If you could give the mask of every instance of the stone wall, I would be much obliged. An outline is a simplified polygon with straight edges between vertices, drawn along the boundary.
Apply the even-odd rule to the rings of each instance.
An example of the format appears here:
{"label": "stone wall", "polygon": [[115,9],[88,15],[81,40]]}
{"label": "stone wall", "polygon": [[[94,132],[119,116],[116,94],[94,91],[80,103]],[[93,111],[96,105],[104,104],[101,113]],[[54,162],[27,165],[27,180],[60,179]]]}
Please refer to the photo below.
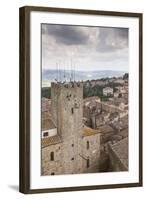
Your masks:
{"label": "stone wall", "polygon": [[[41,171],[41,175],[53,175],[52,173],[54,173],[54,175],[60,174],[62,174],[62,169],[61,154],[62,154],[61,151],[61,145],[59,144],[54,144],[56,145],[52,145],[42,148],[41,157],[42,155]],[[51,152],[54,152],[54,160],[51,161]]]}
{"label": "stone wall", "polygon": [[123,164],[112,149],[109,143],[108,147],[109,157],[109,171],[116,171],[114,172],[119,171],[127,171],[128,170]]}
{"label": "stone wall", "polygon": [[110,105],[106,103],[102,102],[97,102],[97,107],[101,109],[103,111],[105,111],[111,113],[119,112],[123,112],[123,110],[118,107],[114,105]]}
{"label": "stone wall", "polygon": [[[91,136],[85,137],[83,137],[82,146],[82,153],[83,159],[82,157],[83,162],[82,169],[83,169],[83,173],[98,172],[99,170],[99,165],[100,149],[100,134],[96,134]],[[87,168],[87,159],[89,159],[89,165]],[[88,141],[88,145],[87,143]]]}

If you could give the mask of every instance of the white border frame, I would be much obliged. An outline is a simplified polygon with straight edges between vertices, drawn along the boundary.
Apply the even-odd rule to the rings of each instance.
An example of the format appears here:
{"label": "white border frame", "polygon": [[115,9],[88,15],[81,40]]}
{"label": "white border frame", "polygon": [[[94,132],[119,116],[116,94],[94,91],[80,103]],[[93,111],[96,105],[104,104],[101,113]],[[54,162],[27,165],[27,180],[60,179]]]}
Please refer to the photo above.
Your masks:
{"label": "white border frame", "polygon": [[[30,189],[58,188],[63,187],[67,187],[99,185],[130,183],[139,183],[139,83],[139,24],[139,19],[130,17],[104,16],[99,15],[75,14],[55,13],[32,11],[30,14],[31,23],[30,21],[30,78],[31,82],[30,87],[30,100],[31,98],[30,106],[31,110],[30,111]],[[40,65],[41,61],[40,54],[40,43],[41,35],[40,24],[42,23],[84,25],[88,26],[90,25],[95,26],[118,27],[124,27],[129,28],[129,95],[129,103],[130,101],[129,110],[129,171],[127,172],[100,173],[73,175],[44,176],[40,176],[41,168],[41,156],[40,151],[41,147],[40,138],[40,119],[41,113],[40,109],[41,103],[41,94],[39,89],[41,82]]]}

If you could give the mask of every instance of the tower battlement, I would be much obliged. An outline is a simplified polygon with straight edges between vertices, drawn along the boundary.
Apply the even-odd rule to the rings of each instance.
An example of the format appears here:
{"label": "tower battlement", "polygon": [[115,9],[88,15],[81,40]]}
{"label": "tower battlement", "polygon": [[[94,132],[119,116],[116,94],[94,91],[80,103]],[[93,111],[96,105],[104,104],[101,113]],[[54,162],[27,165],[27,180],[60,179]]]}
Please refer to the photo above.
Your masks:
{"label": "tower battlement", "polygon": [[51,82],[51,88],[83,88],[83,82],[78,82],[80,81],[76,82]]}

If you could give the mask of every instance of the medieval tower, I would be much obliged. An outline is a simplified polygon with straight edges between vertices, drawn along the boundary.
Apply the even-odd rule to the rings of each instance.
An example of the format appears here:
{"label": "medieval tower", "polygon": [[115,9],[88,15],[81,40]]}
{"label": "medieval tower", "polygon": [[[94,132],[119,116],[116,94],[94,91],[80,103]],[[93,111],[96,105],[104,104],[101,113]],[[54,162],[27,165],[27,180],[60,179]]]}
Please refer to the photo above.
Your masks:
{"label": "medieval tower", "polygon": [[62,169],[64,173],[80,173],[82,169],[82,158],[80,157],[81,151],[82,130],[83,108],[83,84],[81,83],[71,82],[66,84],[60,83],[52,83],[51,88],[52,109],[52,113],[53,117],[56,122],[58,133],[62,138],[63,142],[63,145],[61,149],[62,153]]}

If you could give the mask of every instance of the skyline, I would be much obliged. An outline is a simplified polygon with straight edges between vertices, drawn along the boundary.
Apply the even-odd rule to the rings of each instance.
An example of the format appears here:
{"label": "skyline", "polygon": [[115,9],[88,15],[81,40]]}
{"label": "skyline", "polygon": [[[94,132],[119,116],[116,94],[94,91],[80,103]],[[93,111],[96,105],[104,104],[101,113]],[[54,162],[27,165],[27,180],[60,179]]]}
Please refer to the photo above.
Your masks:
{"label": "skyline", "polygon": [[128,29],[126,28],[91,27],[83,26],[59,25],[47,24],[42,24],[42,70],[47,69],[57,69],[57,65],[59,65],[59,69],[68,70],[73,69],[77,71],[94,71],[103,70],[124,71],[128,72]]}
{"label": "skyline", "polygon": [[[113,71],[118,72],[129,73],[128,69],[126,72],[126,70],[122,70],[114,69],[116,70],[104,69],[106,70],[99,69],[95,70],[97,69],[91,70],[93,69],[86,70],[82,69],[84,70],[76,68],[75,71],[76,72],[92,72],[97,71],[95,72],[100,71]],[[71,68],[66,69],[62,68],[60,68],[59,67],[58,72],[59,70],[62,71],[69,72],[70,70],[70,72],[74,70],[71,70]],[[53,71],[57,71],[57,69],[53,68],[45,68],[41,71],[48,71],[46,70]]]}

